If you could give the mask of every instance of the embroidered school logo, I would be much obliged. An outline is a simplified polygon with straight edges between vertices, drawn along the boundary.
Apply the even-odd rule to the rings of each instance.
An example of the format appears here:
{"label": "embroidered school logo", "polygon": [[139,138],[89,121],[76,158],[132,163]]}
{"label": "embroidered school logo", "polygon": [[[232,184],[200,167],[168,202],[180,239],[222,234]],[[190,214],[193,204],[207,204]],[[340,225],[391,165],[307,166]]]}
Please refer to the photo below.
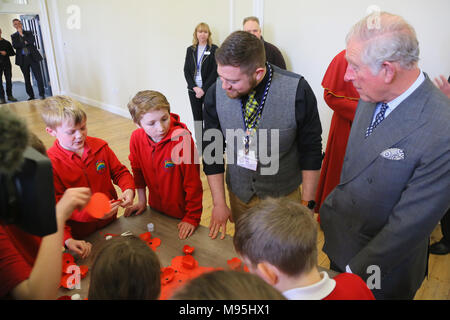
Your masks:
{"label": "embroidered school logo", "polygon": [[175,167],[175,164],[170,159],[168,160],[164,160],[164,168],[166,171],[170,169],[171,168]]}
{"label": "embroidered school logo", "polygon": [[106,164],[104,160],[98,160],[96,163],[96,169],[97,173],[102,174],[106,169]]}

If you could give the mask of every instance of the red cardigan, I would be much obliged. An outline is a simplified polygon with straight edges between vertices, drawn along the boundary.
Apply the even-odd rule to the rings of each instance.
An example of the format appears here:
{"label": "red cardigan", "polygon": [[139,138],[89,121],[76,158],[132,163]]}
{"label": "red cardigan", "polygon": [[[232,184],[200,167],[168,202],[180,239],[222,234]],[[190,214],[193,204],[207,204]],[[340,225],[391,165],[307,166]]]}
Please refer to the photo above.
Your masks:
{"label": "red cardigan", "polygon": [[[137,129],[132,133],[130,141],[130,153],[129,157],[134,177],[134,181],[137,189],[149,188],[148,204],[151,208],[189,223],[195,226],[199,224],[202,212],[202,201],[203,191],[200,176],[200,167],[194,142],[185,124],[180,122],[179,116],[171,113],[171,127],[166,137],[157,143],[148,137],[143,129]],[[177,155],[183,159],[176,159]]]}
{"label": "red cardigan", "polygon": [[[54,144],[47,152],[52,164],[56,202],[58,202],[63,195],[66,189],[76,187],[89,187],[92,193],[101,192],[107,195],[109,199],[117,199],[117,194],[113,183],[119,186],[123,192],[127,189],[134,189],[133,177],[129,171],[117,158],[106,142],[100,139],[92,137],[86,137],[84,152],[81,158],[73,152],[67,150],[61,147],[57,139]],[[70,238],[81,239],[97,230],[105,226],[116,219],[116,215],[106,220],[101,220],[93,218],[84,210],[75,210],[70,218],[66,223],[64,237],[64,241]]]}

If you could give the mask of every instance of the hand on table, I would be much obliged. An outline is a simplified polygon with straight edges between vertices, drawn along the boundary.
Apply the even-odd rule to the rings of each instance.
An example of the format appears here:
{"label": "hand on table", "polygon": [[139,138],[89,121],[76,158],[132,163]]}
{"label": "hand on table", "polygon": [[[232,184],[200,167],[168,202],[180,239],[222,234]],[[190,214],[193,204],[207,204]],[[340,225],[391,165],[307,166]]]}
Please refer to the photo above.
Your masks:
{"label": "hand on table", "polygon": [[125,217],[130,217],[128,216],[134,215],[136,216],[142,214],[146,209],[147,208],[146,203],[138,202],[137,203],[130,206],[125,209],[124,214]]}
{"label": "hand on table", "polygon": [[220,239],[224,239],[226,234],[226,227],[228,220],[231,216],[231,211],[226,204],[222,206],[214,206],[212,212],[211,220],[209,228],[210,230],[209,235],[212,239],[216,238],[220,230],[221,228],[222,230],[222,235]]}
{"label": "hand on table", "polygon": [[87,258],[91,252],[92,244],[88,242],[81,240],[69,239],[66,241],[66,245],[68,249],[74,252],[80,256],[83,259]]}
{"label": "hand on table", "polygon": [[192,235],[196,228],[195,226],[187,222],[180,222],[177,226],[177,227],[179,231],[179,239],[181,239],[182,240],[187,238]]}

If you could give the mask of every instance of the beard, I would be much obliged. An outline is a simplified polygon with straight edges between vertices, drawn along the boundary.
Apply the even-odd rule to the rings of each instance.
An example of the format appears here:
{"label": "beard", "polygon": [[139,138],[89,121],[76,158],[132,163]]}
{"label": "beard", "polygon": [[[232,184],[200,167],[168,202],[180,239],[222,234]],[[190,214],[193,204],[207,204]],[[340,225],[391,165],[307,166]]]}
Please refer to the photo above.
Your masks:
{"label": "beard", "polygon": [[226,94],[229,98],[234,99],[241,98],[246,96],[257,86],[257,82],[256,77],[253,77],[249,79],[249,84],[248,89],[244,91],[240,91],[234,90],[230,92],[226,90]]}

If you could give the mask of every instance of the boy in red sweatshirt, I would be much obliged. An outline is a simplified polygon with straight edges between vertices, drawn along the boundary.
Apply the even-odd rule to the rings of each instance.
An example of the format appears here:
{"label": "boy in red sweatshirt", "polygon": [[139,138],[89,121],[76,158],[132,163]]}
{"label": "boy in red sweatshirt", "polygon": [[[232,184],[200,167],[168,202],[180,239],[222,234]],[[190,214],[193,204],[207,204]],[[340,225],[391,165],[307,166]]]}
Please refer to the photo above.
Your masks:
{"label": "boy in red sweatshirt", "polygon": [[133,173],[138,196],[138,202],[125,210],[124,215],[139,214],[145,211],[147,205],[146,194],[146,186],[149,190],[149,196],[148,203],[151,208],[182,220],[178,225],[179,238],[184,239],[190,236],[199,224],[202,212],[202,199],[203,191],[200,176],[200,167],[197,160],[196,148],[190,133],[184,123],[180,122],[179,116],[170,112],[170,106],[165,96],[158,92],[148,90],[138,92],[128,105],[131,116],[139,128],[132,133],[130,141],[130,153],[129,157]]}
{"label": "boy in red sweatshirt", "polygon": [[233,239],[236,252],[240,254],[244,263],[248,266],[250,272],[258,275],[281,292],[288,300],[375,300],[374,296],[364,281],[357,275],[350,273],[341,273],[331,279],[325,271],[320,272],[317,266],[317,232],[318,226],[308,208],[294,201],[284,198],[266,199],[237,219],[235,226],[235,234]]}
{"label": "boy in red sweatshirt", "polygon": [[[119,206],[126,207],[133,203],[134,195],[134,184],[132,176],[128,170],[117,158],[106,142],[100,139],[87,136],[87,117],[80,103],[69,97],[63,96],[55,96],[45,100],[41,111],[41,115],[46,125],[46,131],[56,138],[54,144],[47,152],[52,164],[56,201],[58,202],[66,189],[76,187],[89,187],[92,193],[103,192],[111,201],[111,211],[101,219],[93,218],[84,210],[75,210],[72,214],[71,218],[67,221],[64,236],[64,242],[68,249],[72,250],[83,258],[90,254],[91,244],[84,241],[76,240],[85,237],[115,220]],[[112,202],[118,197],[113,183],[119,186],[123,192],[118,202]]]}

